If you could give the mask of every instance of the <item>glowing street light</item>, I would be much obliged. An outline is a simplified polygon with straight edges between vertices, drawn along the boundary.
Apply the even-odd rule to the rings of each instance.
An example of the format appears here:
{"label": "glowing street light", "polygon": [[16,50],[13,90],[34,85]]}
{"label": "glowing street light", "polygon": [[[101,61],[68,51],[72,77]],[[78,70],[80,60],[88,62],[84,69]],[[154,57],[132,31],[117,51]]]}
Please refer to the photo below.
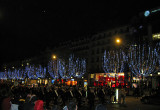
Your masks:
{"label": "glowing street light", "polygon": [[53,55],[52,58],[55,59],[57,58],[56,55]]}
{"label": "glowing street light", "polygon": [[118,44],[122,43],[121,42],[121,41],[118,37],[116,40],[117,45]]}
{"label": "glowing street light", "polygon": [[[117,71],[117,62],[115,62],[115,85],[116,89],[115,94],[116,92],[115,96],[116,94],[116,100],[114,100],[114,103],[118,103],[119,100],[118,95],[119,89],[118,89],[116,84],[118,79],[117,74],[118,76]],[[115,43],[119,45],[121,43],[121,39],[120,38],[116,38],[115,42],[117,42]]]}

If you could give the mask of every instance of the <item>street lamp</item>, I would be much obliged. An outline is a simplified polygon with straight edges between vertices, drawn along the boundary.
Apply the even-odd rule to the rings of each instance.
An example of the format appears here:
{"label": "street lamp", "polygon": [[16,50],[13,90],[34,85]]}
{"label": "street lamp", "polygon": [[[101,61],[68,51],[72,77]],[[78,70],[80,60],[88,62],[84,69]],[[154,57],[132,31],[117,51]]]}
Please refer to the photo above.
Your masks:
{"label": "street lamp", "polygon": [[52,59],[55,60],[56,64],[55,63],[56,71],[56,75],[55,77],[57,80],[58,78],[61,84],[61,76],[58,70],[59,70],[59,59],[56,55],[52,55]]}
{"label": "street lamp", "polygon": [[[117,84],[116,84],[118,79],[117,78],[118,74],[117,73],[117,60],[115,63],[115,87],[116,89],[115,94],[116,98],[115,102],[118,103],[119,102],[118,95],[119,89],[117,88]],[[116,38],[116,44],[120,45],[121,43],[121,39],[120,38]]]}
{"label": "street lamp", "polygon": [[[115,63],[115,86],[116,88],[117,76],[117,60]],[[117,43],[115,44],[120,44],[121,43],[121,39],[120,38],[116,38],[115,42]]]}
{"label": "street lamp", "polygon": [[53,55],[52,58],[55,59],[57,58],[56,55]]}
{"label": "street lamp", "polygon": [[52,55],[53,62],[54,61],[56,61],[55,65],[56,69],[56,77],[57,75],[57,71],[58,67],[57,62],[57,56],[56,55]]}
{"label": "street lamp", "polygon": [[121,39],[120,38],[116,38],[116,44],[120,44],[121,43]]}

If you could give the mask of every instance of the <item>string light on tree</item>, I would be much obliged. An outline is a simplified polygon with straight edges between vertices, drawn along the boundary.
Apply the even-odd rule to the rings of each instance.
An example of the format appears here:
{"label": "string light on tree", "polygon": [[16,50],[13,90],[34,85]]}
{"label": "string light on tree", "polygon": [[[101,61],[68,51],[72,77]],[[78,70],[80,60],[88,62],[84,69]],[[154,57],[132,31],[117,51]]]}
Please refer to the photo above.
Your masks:
{"label": "string light on tree", "polygon": [[27,65],[25,69],[26,69],[26,73],[29,79],[34,79],[35,75],[34,77],[34,67],[30,65]]}
{"label": "string light on tree", "polygon": [[46,74],[46,68],[45,67],[43,68],[40,64],[37,68],[35,65],[29,65],[31,66],[26,66],[26,70],[27,76],[30,78],[28,79],[33,79],[44,78]]}
{"label": "string light on tree", "polygon": [[58,62],[58,72],[62,79],[68,79],[70,77],[67,73],[67,67],[66,66],[68,65],[65,65],[65,61],[61,59],[59,59]]}
{"label": "string light on tree", "polygon": [[127,57],[125,53],[121,50],[117,51],[111,51],[105,52],[107,51],[104,52],[103,61],[102,66],[103,64],[103,69],[105,72],[106,73],[114,73],[116,69],[116,72],[124,72],[124,65],[126,61],[127,63]]}
{"label": "string light on tree", "polygon": [[0,72],[0,79],[5,79],[6,80],[7,79],[7,75],[6,72]]}
{"label": "string light on tree", "polygon": [[141,74],[145,76],[146,75],[153,73],[157,71],[156,68],[157,63],[158,61],[157,52],[156,48],[152,48],[151,46],[147,45],[140,45],[136,46],[131,46],[129,52],[129,65],[133,74],[137,76],[140,76]]}
{"label": "string light on tree", "polygon": [[156,45],[156,50],[157,52],[156,53],[158,58],[159,64],[159,69],[160,67],[160,43],[159,41]]}
{"label": "string light on tree", "polygon": [[49,61],[48,66],[48,72],[54,80],[55,79],[57,78],[56,70],[57,72],[56,67],[57,64],[56,61],[51,61],[53,60]]}
{"label": "string light on tree", "polygon": [[68,71],[70,75],[78,78],[82,77],[85,73],[86,71],[86,60],[85,59],[75,58],[74,59],[74,55],[70,55],[69,62],[69,71]]}

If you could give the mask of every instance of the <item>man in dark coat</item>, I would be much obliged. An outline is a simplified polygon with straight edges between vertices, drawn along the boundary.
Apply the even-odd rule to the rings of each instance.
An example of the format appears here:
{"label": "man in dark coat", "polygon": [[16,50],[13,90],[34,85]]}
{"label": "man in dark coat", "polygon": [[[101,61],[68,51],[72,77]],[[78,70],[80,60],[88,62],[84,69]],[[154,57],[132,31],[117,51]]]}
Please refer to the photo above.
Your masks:
{"label": "man in dark coat", "polygon": [[37,97],[35,96],[36,95],[32,96],[29,102],[25,102],[24,105],[24,110],[34,110],[35,102],[37,101]]}

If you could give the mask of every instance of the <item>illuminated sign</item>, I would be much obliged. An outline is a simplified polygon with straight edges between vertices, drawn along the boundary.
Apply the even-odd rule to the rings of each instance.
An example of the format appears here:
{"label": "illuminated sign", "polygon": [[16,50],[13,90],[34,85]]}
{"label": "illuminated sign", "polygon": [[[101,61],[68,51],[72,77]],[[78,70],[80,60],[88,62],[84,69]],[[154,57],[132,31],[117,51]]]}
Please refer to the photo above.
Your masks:
{"label": "illuminated sign", "polygon": [[91,78],[94,78],[94,74],[91,74]]}
{"label": "illuminated sign", "polygon": [[147,17],[152,13],[154,13],[160,11],[160,8],[152,10],[151,11],[147,10],[144,12],[144,16]]}
{"label": "illuminated sign", "polygon": [[160,11],[160,9],[156,9],[151,11],[153,13],[154,13],[158,11]]}
{"label": "illuminated sign", "polygon": [[87,87],[88,83],[87,85],[87,82],[84,82],[84,87]]}
{"label": "illuminated sign", "polygon": [[52,80],[51,83],[54,84],[54,80]]}
{"label": "illuminated sign", "polygon": [[148,10],[144,12],[144,16],[147,17],[150,15],[150,11]]}
{"label": "illuminated sign", "polygon": [[156,33],[158,34],[153,34],[152,36],[153,40],[157,40],[160,39],[160,33]]}

